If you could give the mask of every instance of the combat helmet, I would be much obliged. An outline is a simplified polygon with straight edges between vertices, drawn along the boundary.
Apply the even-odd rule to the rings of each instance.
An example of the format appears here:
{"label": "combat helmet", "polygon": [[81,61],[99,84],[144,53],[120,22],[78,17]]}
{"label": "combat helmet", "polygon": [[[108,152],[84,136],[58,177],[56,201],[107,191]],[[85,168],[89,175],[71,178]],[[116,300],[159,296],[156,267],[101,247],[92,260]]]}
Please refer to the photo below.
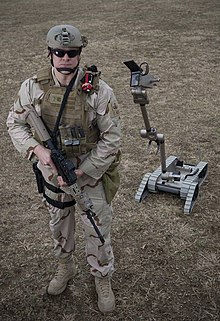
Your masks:
{"label": "combat helmet", "polygon": [[[87,38],[83,36],[79,30],[75,27],[71,25],[59,25],[52,27],[48,32],[46,38],[46,42],[48,46],[48,52],[49,50],[48,56],[50,56],[52,66],[54,66],[53,61],[53,53],[54,49],[76,48],[79,48],[79,56],[81,53],[81,51],[84,46],[85,48],[88,43]],[[60,73],[67,74],[74,73],[77,68],[78,68],[79,63],[78,61],[78,65],[74,68],[72,68],[66,67],[56,68]]]}
{"label": "combat helmet", "polygon": [[58,49],[68,48],[75,47],[79,48],[86,47],[87,43],[88,43],[87,39],[81,33],[77,28],[71,25],[58,25],[53,27],[48,31],[46,39],[47,44],[49,48]]}

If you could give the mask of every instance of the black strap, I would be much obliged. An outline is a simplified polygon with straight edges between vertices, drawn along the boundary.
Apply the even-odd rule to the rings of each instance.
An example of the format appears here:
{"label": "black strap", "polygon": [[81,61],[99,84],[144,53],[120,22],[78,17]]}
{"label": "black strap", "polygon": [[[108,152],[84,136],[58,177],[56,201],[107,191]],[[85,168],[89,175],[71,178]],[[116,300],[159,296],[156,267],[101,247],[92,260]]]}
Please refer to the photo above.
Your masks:
{"label": "black strap", "polygon": [[50,190],[55,193],[66,193],[64,191],[59,188],[54,186],[50,184],[43,178],[44,182],[44,186],[45,186]]}
{"label": "black strap", "polygon": [[46,195],[45,191],[44,190],[43,195],[47,202],[55,207],[59,208],[60,209],[65,209],[63,208],[74,206],[76,203],[76,201],[74,200],[66,202],[62,202],[58,201],[52,199]]}
{"label": "black strap", "polygon": [[74,83],[76,79],[78,72],[78,70],[71,80],[67,87],[62,100],[58,116],[56,121],[55,126],[52,133],[52,138],[55,144],[57,145],[57,135],[60,123],[61,118],[69,95],[72,89]]}
{"label": "black strap", "polygon": [[45,192],[45,187],[51,191],[55,193],[66,193],[58,187],[52,185],[45,180],[43,176],[41,171],[39,170],[37,166],[37,162],[36,162],[34,163],[33,164],[33,169],[36,176],[37,184],[38,188],[38,192],[43,195],[48,203],[60,209],[64,209],[64,208],[72,206],[76,204],[76,201],[73,199],[72,201],[64,202],[54,200],[47,196]]}

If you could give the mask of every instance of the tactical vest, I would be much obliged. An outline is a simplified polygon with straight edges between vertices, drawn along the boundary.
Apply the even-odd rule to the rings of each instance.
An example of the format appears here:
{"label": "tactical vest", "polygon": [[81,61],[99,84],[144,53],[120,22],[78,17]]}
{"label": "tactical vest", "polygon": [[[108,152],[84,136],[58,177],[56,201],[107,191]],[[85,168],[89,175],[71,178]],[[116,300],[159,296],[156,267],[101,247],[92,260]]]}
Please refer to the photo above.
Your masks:
{"label": "tactical vest", "polygon": [[[68,157],[77,156],[86,153],[95,147],[99,139],[99,131],[95,122],[89,122],[88,116],[89,106],[87,103],[87,94],[82,91],[82,84],[78,83],[70,93],[64,110],[62,116],[59,128],[59,133],[58,137],[59,148],[65,151]],[[54,81],[52,75],[52,68],[47,68],[40,70],[37,74],[37,81],[40,87],[45,92],[41,104],[41,116],[49,130],[53,131],[59,112],[61,104],[66,88],[54,86]]]}

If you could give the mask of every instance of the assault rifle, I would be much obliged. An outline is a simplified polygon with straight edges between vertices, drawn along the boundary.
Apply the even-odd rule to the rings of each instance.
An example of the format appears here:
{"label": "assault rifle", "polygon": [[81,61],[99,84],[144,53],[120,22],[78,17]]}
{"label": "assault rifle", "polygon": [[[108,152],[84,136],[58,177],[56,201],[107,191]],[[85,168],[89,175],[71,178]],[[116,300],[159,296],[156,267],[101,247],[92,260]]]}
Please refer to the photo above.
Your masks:
{"label": "assault rifle", "polygon": [[93,218],[96,214],[92,210],[93,205],[91,200],[86,192],[81,190],[78,185],[76,181],[77,181],[77,177],[75,173],[75,167],[72,161],[65,158],[61,151],[56,148],[42,120],[35,110],[35,108],[31,106],[27,119],[29,124],[33,127],[41,141],[45,143],[47,147],[51,150],[51,158],[54,163],[58,173],[63,179],[66,184],[70,187],[71,193],[75,199],[77,204],[82,211],[86,213],[87,217],[90,221],[103,245],[105,241],[96,224],[95,223]]}

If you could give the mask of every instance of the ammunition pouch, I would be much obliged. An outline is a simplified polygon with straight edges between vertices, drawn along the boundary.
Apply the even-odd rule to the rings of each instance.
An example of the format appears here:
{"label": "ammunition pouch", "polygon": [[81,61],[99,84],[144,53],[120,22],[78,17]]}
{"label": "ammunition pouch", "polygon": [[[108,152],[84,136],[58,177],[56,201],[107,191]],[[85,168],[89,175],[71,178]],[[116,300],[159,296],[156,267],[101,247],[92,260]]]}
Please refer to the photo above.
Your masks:
{"label": "ammunition pouch", "polygon": [[62,202],[54,200],[47,196],[47,195],[45,192],[45,187],[51,191],[55,193],[65,193],[61,189],[54,186],[50,184],[46,181],[45,180],[41,172],[37,166],[37,163],[39,162],[34,162],[33,165],[33,170],[35,174],[39,194],[43,194],[44,197],[48,203],[57,208],[62,209],[72,206],[76,204],[76,202],[75,200],[67,202]]}
{"label": "ammunition pouch", "polygon": [[115,159],[108,169],[104,174],[102,177],[102,180],[105,193],[108,204],[110,204],[112,201],[115,195],[118,190],[120,183],[120,178],[118,170],[118,165],[120,164],[121,158],[121,152],[119,151]]}
{"label": "ammunition pouch", "polygon": [[84,128],[80,126],[60,125],[62,126],[59,126],[60,140],[60,149],[64,150],[66,154],[67,158],[71,158],[74,154],[74,156],[78,156],[86,153],[92,149],[96,147],[98,139],[98,130],[94,128],[86,130],[82,129]]}

